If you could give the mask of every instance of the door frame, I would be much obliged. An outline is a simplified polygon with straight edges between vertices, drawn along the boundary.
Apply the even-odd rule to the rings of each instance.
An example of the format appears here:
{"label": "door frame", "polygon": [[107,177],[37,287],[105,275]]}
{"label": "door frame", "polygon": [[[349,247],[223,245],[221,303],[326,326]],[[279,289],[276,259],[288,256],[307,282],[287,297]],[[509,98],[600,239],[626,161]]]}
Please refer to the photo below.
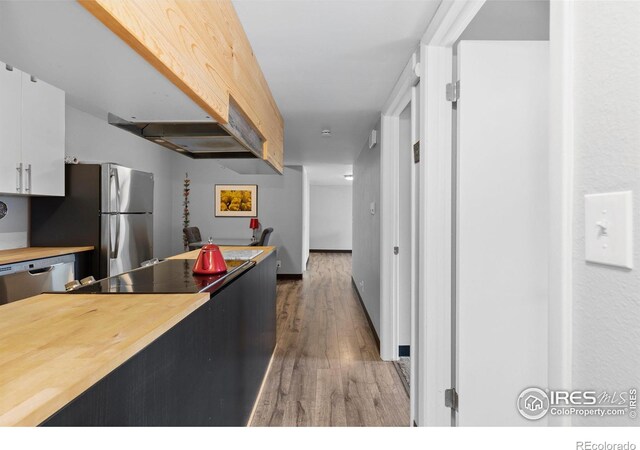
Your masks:
{"label": "door frame", "polygon": [[[574,113],[573,66],[574,46],[573,34],[574,26],[574,3],[570,1],[557,2],[551,1],[550,6],[550,137],[549,156],[550,210],[549,275],[549,340],[549,373],[548,377],[550,389],[572,390],[572,328],[573,282],[572,275],[573,241],[574,161]],[[561,426],[571,426],[572,422],[571,416],[550,416],[548,425]]]}
{"label": "door frame", "polygon": [[[445,99],[445,85],[453,81],[452,66],[453,46],[483,5],[485,0],[454,0],[441,4],[420,43],[420,136],[422,160],[419,191],[421,202],[419,225],[420,247],[419,251],[420,283],[419,302],[421,307],[416,318],[418,351],[415,355],[421,376],[416,382],[417,426],[449,426],[454,425],[452,411],[444,405],[444,390],[451,386],[453,376],[451,352],[452,347],[451,306],[454,280],[452,204],[452,123],[451,104]],[[550,6],[550,103],[550,143],[549,147],[550,181],[550,226],[549,361],[549,388],[570,389],[572,384],[572,280],[573,161],[574,157],[573,130],[573,40],[574,2],[552,2]],[[571,425],[571,418],[558,418],[549,425]]]}
{"label": "door frame", "polygon": [[398,360],[399,332],[399,260],[394,253],[394,247],[399,245],[400,212],[397,200],[399,193],[400,136],[399,125],[400,115],[411,102],[413,89],[420,79],[418,75],[418,54],[416,50],[411,56],[382,110],[381,121],[380,209],[381,213],[380,224],[380,274],[380,355],[383,360],[388,361]]}
{"label": "door frame", "polygon": [[420,132],[421,151],[424,160],[420,180],[420,191],[421,205],[419,223],[420,246],[419,253],[420,284],[419,289],[419,309],[417,317],[418,337],[417,362],[421,379],[416,380],[417,388],[417,426],[452,426],[454,417],[451,409],[445,406],[445,390],[453,386],[452,333],[452,309],[454,274],[454,238],[453,203],[452,116],[452,104],[446,100],[445,90],[447,84],[452,82],[453,46],[484,4],[484,0],[456,0],[442,3],[420,42],[421,75],[420,110],[421,123]]}
{"label": "door frame", "polygon": [[397,205],[394,201],[399,191],[399,116],[411,100],[412,89],[420,80],[419,99],[419,131],[421,162],[419,166],[420,180],[417,188],[421,203],[418,231],[420,247],[417,251],[420,281],[417,303],[421,306],[411,324],[418,329],[412,331],[412,340],[417,339],[418,352],[413,355],[412,368],[416,365],[422,375],[412,386],[411,421],[419,425],[451,426],[452,422],[451,410],[444,406],[444,390],[451,386],[452,370],[451,366],[452,220],[451,104],[445,98],[445,87],[452,79],[452,57],[454,44],[486,0],[454,0],[441,3],[420,42],[419,49],[409,60],[382,110],[381,123],[380,215],[381,232],[380,243],[380,351],[382,360],[398,360],[398,258],[394,257],[393,248],[397,243],[399,225]]}

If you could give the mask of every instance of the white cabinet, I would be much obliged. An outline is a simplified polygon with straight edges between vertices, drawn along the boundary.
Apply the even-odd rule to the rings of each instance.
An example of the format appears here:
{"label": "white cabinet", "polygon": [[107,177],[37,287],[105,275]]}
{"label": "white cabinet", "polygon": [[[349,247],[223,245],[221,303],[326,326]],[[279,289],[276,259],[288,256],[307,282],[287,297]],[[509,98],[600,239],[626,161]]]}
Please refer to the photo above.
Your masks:
{"label": "white cabinet", "polygon": [[65,95],[63,91],[23,72],[22,77],[22,121],[21,132],[22,146],[22,160],[24,167],[25,194],[38,195],[64,196],[65,117]]}
{"label": "white cabinet", "polygon": [[4,63],[0,63],[0,193],[57,196],[64,196],[65,118],[65,95],[63,91]]}
{"label": "white cabinet", "polygon": [[0,193],[21,193],[22,185],[20,178],[19,164],[21,163],[21,94],[22,72],[0,62]]}

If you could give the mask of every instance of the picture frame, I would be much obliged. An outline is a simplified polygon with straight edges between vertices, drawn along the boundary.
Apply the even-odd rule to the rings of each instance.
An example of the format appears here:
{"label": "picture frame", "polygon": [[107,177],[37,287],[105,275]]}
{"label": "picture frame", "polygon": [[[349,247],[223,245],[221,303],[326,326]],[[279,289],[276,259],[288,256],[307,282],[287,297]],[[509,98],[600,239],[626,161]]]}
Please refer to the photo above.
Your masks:
{"label": "picture frame", "polygon": [[258,185],[252,185],[226,184],[224,185],[215,185],[214,190],[214,209],[215,217],[257,217],[258,193]]}

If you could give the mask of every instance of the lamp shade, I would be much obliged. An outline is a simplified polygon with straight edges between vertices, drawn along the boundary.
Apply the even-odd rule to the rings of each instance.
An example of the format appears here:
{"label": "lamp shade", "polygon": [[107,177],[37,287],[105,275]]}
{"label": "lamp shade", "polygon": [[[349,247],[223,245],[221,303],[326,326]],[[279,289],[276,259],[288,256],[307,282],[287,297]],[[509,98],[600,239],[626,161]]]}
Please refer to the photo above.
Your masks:
{"label": "lamp shade", "polygon": [[259,228],[259,220],[256,218],[251,218],[249,227],[254,230]]}

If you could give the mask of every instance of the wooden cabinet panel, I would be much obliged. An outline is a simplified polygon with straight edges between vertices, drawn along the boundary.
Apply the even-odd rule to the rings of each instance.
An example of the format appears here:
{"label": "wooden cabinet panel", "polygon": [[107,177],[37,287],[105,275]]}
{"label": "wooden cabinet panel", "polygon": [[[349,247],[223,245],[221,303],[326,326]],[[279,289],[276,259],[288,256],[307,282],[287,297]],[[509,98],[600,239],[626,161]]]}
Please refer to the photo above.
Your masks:
{"label": "wooden cabinet panel", "polygon": [[234,8],[230,0],[133,0],[124,2],[120,0],[77,0],[86,8],[215,119],[223,124],[228,123],[229,102],[233,100],[265,139],[264,159],[281,172],[283,171],[283,145],[284,139],[283,120]]}

